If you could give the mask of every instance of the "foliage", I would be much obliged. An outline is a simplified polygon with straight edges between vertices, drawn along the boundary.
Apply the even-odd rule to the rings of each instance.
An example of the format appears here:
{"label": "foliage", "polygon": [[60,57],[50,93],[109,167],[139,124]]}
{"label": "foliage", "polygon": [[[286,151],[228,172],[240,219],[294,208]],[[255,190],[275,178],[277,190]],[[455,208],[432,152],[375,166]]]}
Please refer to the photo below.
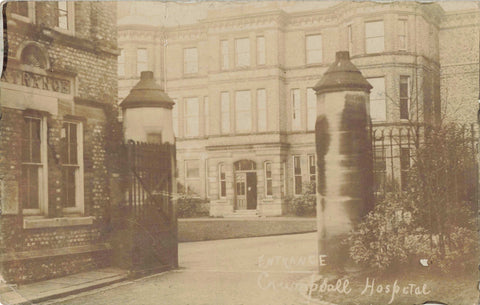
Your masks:
{"label": "foliage", "polygon": [[303,193],[299,196],[291,198],[287,201],[289,204],[291,213],[297,216],[316,216],[316,198],[315,183],[311,181],[311,183],[304,185]]}
{"label": "foliage", "polygon": [[428,129],[422,143],[416,143],[416,149],[408,179],[408,187],[403,191],[387,193],[349,236],[350,255],[356,262],[365,264],[378,270],[403,266],[411,261],[417,263],[419,258],[429,258],[438,270],[449,273],[460,266],[465,270],[474,267],[478,246],[475,217],[476,205],[476,173],[475,154],[471,138],[465,137],[465,130],[453,124]]}
{"label": "foliage", "polygon": [[385,196],[384,200],[377,203],[373,211],[370,212],[356,230],[351,233],[349,237],[350,249],[350,256],[358,263],[363,263],[377,270],[384,270],[390,267],[397,266],[407,262],[408,258],[412,256],[417,249],[417,244],[422,244],[425,231],[421,228],[416,228],[412,225],[412,216],[416,212],[408,199],[401,195],[390,193]]}
{"label": "foliage", "polygon": [[199,198],[187,193],[180,193],[177,199],[177,210],[176,208],[178,218],[204,217],[209,215],[209,212],[207,208],[204,207],[208,204],[209,200]]}

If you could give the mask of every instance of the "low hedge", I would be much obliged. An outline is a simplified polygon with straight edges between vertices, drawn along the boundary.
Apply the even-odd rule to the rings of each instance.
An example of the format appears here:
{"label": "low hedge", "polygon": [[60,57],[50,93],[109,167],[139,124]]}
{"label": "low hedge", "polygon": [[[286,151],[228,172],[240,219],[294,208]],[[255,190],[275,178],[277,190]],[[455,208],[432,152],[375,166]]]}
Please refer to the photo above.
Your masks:
{"label": "low hedge", "polygon": [[180,194],[177,200],[177,217],[180,218],[206,217],[209,216],[209,200],[197,197],[187,194]]}

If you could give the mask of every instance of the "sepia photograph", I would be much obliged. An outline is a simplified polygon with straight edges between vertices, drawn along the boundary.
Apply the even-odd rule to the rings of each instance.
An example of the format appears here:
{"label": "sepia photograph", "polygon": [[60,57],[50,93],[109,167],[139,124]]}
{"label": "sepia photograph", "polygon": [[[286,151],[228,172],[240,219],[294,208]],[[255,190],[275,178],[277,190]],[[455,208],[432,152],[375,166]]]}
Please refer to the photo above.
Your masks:
{"label": "sepia photograph", "polygon": [[480,195],[479,191],[480,85],[480,1],[413,1],[231,0],[161,1],[2,1],[1,5],[0,152],[0,305],[409,305],[480,305]]}

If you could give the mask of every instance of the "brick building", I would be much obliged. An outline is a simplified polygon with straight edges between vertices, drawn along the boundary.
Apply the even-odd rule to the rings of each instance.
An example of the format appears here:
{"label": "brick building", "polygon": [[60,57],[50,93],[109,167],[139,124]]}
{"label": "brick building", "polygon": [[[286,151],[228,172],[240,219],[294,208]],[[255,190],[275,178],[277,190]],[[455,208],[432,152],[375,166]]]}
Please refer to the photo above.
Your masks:
{"label": "brick building", "polygon": [[106,208],[110,200],[109,182],[111,171],[108,154],[108,140],[113,139],[112,128],[106,125],[116,107],[117,95],[117,61],[116,8],[114,3],[104,2],[14,2],[3,5],[6,26],[4,34],[6,54],[0,85],[1,118],[0,125],[0,195],[1,205],[0,228],[0,258],[2,275],[8,282],[23,283],[101,267],[109,265],[109,248],[102,233]]}
{"label": "brick building", "polygon": [[[478,93],[479,13],[475,3],[442,3],[424,4],[403,1],[381,4],[369,2],[304,2],[300,3],[263,1],[254,3],[176,4],[119,2],[119,96],[124,97],[138,78],[141,70],[152,70],[169,95],[177,102],[174,110],[179,180],[188,191],[210,200],[210,214],[216,216],[227,215],[237,210],[248,210],[264,215],[280,215],[287,211],[287,199],[302,193],[307,183],[315,180],[314,130],[316,114],[316,97],[312,88],[334,60],[336,51],[349,50],[352,61],[373,86],[370,98],[370,113],[375,129],[380,132],[392,126],[402,126],[412,122],[434,122],[443,119],[465,123],[475,123],[476,103]],[[410,164],[410,150],[400,146],[391,150],[375,149],[377,181],[395,175],[400,183]]]}

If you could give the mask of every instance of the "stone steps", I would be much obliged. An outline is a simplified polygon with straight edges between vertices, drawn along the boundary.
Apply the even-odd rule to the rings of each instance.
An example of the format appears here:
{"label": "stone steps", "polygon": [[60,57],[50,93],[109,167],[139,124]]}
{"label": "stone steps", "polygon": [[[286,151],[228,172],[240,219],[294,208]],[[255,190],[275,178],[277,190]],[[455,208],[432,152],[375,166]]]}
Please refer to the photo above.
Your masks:
{"label": "stone steps", "polygon": [[237,210],[232,213],[226,214],[225,213],[224,218],[255,218],[260,217],[257,210]]}

